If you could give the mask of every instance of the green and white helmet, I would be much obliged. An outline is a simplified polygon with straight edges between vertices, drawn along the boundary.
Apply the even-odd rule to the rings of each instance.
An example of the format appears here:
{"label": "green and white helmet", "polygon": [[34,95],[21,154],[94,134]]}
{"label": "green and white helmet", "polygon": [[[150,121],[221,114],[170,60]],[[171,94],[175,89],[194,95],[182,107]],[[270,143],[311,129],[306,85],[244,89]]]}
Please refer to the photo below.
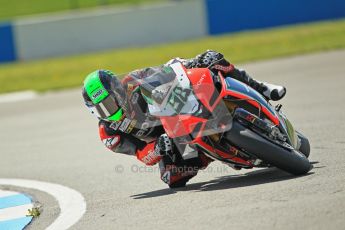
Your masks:
{"label": "green and white helmet", "polygon": [[96,115],[100,119],[110,121],[117,121],[121,120],[127,107],[127,98],[125,90],[122,84],[111,71],[105,70],[98,70],[89,74],[84,81],[82,96],[86,105],[92,113]]}

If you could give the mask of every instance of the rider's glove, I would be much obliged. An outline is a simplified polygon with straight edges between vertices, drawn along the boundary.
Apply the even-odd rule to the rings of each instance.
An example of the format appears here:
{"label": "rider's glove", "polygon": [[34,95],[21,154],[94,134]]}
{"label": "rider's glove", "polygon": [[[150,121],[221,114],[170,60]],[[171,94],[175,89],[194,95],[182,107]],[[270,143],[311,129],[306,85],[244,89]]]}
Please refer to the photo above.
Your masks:
{"label": "rider's glove", "polygon": [[172,151],[172,143],[171,139],[166,135],[168,134],[163,134],[159,137],[158,138],[156,144],[156,149],[159,149],[160,154],[162,155],[166,155]]}
{"label": "rider's glove", "polygon": [[176,157],[174,153],[173,154],[173,149],[172,140],[166,135],[168,134],[163,134],[157,139],[155,149],[157,151],[159,151],[160,155],[164,157],[164,156],[168,156],[172,161],[173,162],[177,159],[175,159]]}
{"label": "rider's glove", "polygon": [[218,52],[210,50],[207,50],[205,53],[201,54],[196,57],[196,67],[201,68],[208,68],[217,72],[219,71],[226,75],[234,70],[234,66],[228,61],[224,58],[224,55]]}

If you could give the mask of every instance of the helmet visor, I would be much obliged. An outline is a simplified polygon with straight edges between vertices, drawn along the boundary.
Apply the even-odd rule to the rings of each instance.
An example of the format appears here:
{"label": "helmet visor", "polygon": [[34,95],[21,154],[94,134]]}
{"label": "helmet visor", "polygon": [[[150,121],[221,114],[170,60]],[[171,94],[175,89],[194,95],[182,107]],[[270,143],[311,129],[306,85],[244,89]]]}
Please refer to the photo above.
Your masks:
{"label": "helmet visor", "polygon": [[99,103],[92,106],[94,108],[90,108],[96,115],[98,117],[105,120],[111,120],[116,121],[121,119],[122,115],[122,110],[117,104],[115,99],[113,95],[109,94],[105,99],[99,102]]}

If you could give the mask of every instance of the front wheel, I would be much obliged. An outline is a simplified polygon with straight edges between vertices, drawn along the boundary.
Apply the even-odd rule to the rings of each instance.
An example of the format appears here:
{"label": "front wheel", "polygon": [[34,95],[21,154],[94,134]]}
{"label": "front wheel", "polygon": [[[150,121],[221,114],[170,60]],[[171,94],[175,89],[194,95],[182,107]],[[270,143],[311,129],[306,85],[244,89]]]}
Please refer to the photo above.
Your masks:
{"label": "front wheel", "polygon": [[296,175],[300,175],[308,173],[312,167],[312,166],[308,160],[304,155],[299,152],[295,150],[288,150],[283,148],[278,145],[271,142],[245,127],[237,121],[234,121],[231,129],[225,134],[227,139],[239,147],[254,155],[265,162],[277,167],[292,174]]}

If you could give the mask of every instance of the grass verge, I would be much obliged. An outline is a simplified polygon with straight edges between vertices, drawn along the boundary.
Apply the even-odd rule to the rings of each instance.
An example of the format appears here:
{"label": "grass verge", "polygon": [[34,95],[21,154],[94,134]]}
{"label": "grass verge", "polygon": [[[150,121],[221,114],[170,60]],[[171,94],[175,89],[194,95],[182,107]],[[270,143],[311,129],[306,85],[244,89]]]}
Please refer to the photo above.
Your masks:
{"label": "grass verge", "polygon": [[32,89],[33,90],[42,91],[80,86],[86,74],[96,69],[109,69],[119,73],[127,72],[137,68],[148,66],[158,65],[165,62],[171,58],[176,56],[183,57],[191,57],[208,49],[213,49],[222,52],[234,64],[245,62],[299,54],[345,48],[345,20],[339,20],[337,21],[329,21],[263,30],[237,33],[210,37],[170,44],[150,46],[150,47],[115,50],[90,54],[59,58],[50,59],[35,61],[0,65],[0,93],[15,91]]}
{"label": "grass verge", "polygon": [[15,17],[19,17],[24,16],[38,14],[55,12],[89,8],[104,7],[122,5],[132,5],[143,4],[153,2],[163,2],[167,0],[55,0],[57,1],[49,0],[16,0],[12,1],[6,0],[0,0],[0,21],[9,20]]}

